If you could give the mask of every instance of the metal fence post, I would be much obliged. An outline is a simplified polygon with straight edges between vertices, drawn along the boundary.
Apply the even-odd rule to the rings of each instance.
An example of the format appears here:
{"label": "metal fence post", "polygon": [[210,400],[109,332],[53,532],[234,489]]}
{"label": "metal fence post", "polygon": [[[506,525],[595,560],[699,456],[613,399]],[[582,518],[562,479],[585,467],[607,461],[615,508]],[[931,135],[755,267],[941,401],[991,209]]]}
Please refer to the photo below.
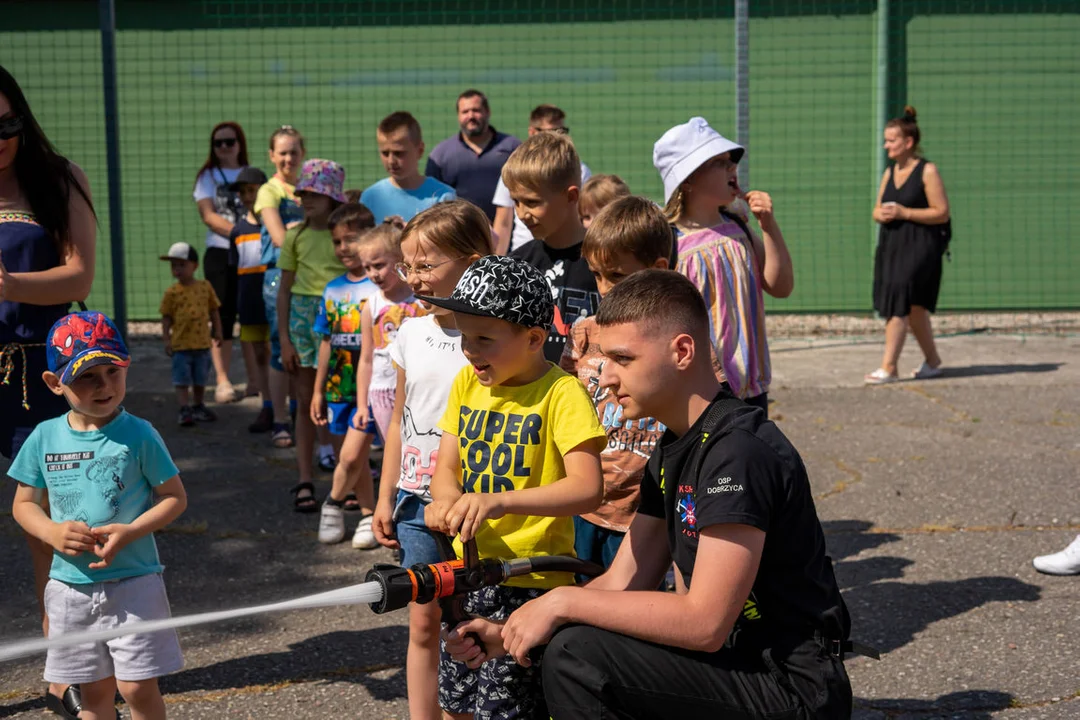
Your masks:
{"label": "metal fence post", "polygon": [[[736,91],[736,142],[745,148],[749,148],[750,122],[749,46],[749,0],[736,0],[734,12],[735,20],[735,69]],[[738,165],[738,177],[740,186],[744,191],[750,189],[749,159],[745,159]]]}
{"label": "metal fence post", "polygon": [[[876,192],[885,169],[886,157],[882,145],[882,134],[888,118],[889,110],[890,24],[890,0],[878,0],[876,23],[875,70],[872,148],[874,149],[874,176],[870,184],[875,193],[874,200],[877,200]],[[871,245],[873,259],[878,239],[878,225],[872,221]]]}
{"label": "metal fence post", "polygon": [[121,173],[119,146],[116,49],[115,44],[115,0],[99,0],[99,21],[101,37],[103,87],[104,92],[105,130],[108,182],[110,250],[112,276],[113,318],[120,332],[127,337],[127,317],[124,246],[122,224]]}

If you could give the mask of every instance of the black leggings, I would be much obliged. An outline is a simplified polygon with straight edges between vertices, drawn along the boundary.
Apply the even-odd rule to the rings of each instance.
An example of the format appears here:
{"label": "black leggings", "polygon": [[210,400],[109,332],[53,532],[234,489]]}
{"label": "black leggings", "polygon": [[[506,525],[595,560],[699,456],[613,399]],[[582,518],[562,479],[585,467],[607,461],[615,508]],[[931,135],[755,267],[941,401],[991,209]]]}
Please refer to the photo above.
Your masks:
{"label": "black leggings", "polygon": [[223,340],[232,340],[237,313],[238,277],[237,268],[229,265],[229,250],[222,248],[207,248],[204,257],[203,269],[205,279],[211,284],[221,304],[219,311],[222,327]]}
{"label": "black leggings", "polygon": [[543,686],[548,709],[553,720],[609,718],[615,719],[720,718],[786,720],[842,720],[851,716],[852,690],[841,660],[828,654],[816,641],[810,641],[789,657],[798,658],[798,667],[783,667],[768,655],[742,654],[728,648],[716,653],[693,652],[649,643],[593,627],[580,625],[566,627],[555,635],[542,658]]}

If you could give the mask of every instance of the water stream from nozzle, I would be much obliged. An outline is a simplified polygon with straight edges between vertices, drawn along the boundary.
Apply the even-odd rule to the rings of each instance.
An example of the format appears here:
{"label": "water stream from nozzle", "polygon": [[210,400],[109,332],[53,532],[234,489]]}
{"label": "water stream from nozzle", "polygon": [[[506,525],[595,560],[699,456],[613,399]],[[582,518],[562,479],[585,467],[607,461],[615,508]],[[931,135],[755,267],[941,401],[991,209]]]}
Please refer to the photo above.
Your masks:
{"label": "water stream from nozzle", "polygon": [[371,581],[330,591],[279,602],[243,608],[202,613],[158,620],[133,623],[107,630],[61,635],[51,639],[36,638],[13,642],[0,646],[0,662],[29,656],[45,652],[49,649],[102,641],[138,633],[147,633],[219,622],[243,617],[301,609],[374,603],[382,599],[383,590],[378,582]]}

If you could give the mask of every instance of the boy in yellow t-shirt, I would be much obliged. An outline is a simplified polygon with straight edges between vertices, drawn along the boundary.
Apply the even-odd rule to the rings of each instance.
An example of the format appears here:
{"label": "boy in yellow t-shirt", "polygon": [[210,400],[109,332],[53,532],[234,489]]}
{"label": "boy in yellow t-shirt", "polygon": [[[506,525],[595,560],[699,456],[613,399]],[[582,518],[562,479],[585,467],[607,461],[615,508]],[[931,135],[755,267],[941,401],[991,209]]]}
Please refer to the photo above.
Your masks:
{"label": "boy in yellow t-shirt", "polygon": [[[211,359],[210,352],[211,342],[218,348],[222,341],[222,329],[219,308],[221,304],[209,281],[195,279],[194,274],[198,267],[198,253],[188,243],[177,242],[159,259],[170,262],[172,275],[177,279],[177,283],[167,288],[160,305],[163,322],[163,337],[166,352],[172,359],[172,378],[180,408],[177,422],[182,426],[190,426],[198,422],[215,421],[217,416],[204,405],[204,396]],[[189,404],[188,388],[192,388],[194,405]]]}
{"label": "boy in yellow t-shirt", "polygon": [[[480,556],[504,558],[574,554],[573,516],[596,509],[603,489],[599,452],[607,436],[581,383],[544,358],[544,347],[554,315],[553,295],[541,271],[517,258],[489,256],[477,260],[461,278],[449,298],[421,297],[425,302],[453,310],[468,365],[455,378],[440,428],[443,432],[430,489],[433,501],[425,511],[425,522],[432,531],[460,536],[462,542],[475,536]],[[539,668],[517,665],[502,649],[501,625],[513,610],[550,589],[574,582],[569,573],[537,573],[471,594],[465,601],[466,611],[483,619],[470,621],[468,631],[476,633],[484,647],[465,664],[453,660],[443,649],[439,674],[440,707],[456,717],[546,717]]]}

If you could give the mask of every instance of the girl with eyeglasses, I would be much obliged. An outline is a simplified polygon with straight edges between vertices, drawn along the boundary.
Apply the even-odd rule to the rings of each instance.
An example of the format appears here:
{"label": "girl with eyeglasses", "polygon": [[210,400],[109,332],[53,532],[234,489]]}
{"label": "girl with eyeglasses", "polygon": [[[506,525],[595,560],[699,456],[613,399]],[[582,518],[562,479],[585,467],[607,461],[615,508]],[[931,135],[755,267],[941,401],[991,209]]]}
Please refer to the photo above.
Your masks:
{"label": "girl with eyeglasses", "polygon": [[[47,367],[45,343],[51,326],[68,312],[71,303],[84,301],[90,292],[95,270],[96,218],[85,172],[56,151],[37,122],[15,78],[0,65],[0,369],[0,454],[13,459],[32,430],[41,422],[68,412],[67,400],[51,393],[40,378]],[[50,681],[45,706],[62,717],[76,718],[82,704],[78,686]],[[53,555],[53,548],[27,535],[34,567],[35,587],[40,609]],[[43,628],[48,635],[48,619],[43,615]],[[48,508],[48,496],[42,495],[41,504]]]}
{"label": "girl with eyeglasses", "polygon": [[[219,347],[212,347],[211,352],[217,383],[214,400],[219,403],[228,403],[239,399],[229,377],[233,335],[237,312],[237,264],[231,256],[229,237],[237,220],[246,216],[246,211],[232,187],[242,169],[248,165],[248,159],[245,134],[237,122],[227,121],[216,124],[211,133],[209,153],[195,179],[193,194],[201,219],[206,226],[206,248],[202,264],[205,278],[212,286],[221,304],[220,313],[224,340]],[[244,356],[250,373],[253,360]],[[252,384],[251,391],[257,391]]]}

